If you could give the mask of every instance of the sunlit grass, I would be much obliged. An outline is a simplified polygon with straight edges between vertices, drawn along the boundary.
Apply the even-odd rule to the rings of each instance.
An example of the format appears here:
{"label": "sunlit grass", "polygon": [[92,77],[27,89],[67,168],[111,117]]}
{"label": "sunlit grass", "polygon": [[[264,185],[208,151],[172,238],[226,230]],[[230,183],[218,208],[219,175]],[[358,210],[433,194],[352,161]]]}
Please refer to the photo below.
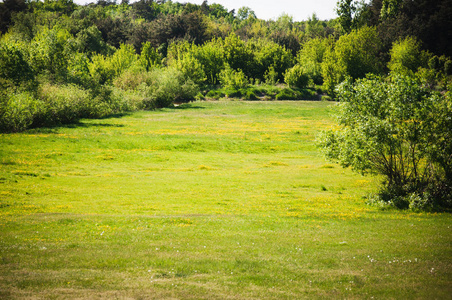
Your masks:
{"label": "sunlit grass", "polygon": [[334,125],[330,114],[332,102],[226,102],[198,102],[175,109],[136,113],[118,118],[87,120],[73,126],[37,130],[0,136],[0,297],[85,298],[152,298],[207,299],[242,298],[251,299],[274,298],[446,298],[451,294],[451,215],[377,210],[366,205],[364,196],[378,187],[378,179],[359,175],[324,160],[313,142],[318,131]]}

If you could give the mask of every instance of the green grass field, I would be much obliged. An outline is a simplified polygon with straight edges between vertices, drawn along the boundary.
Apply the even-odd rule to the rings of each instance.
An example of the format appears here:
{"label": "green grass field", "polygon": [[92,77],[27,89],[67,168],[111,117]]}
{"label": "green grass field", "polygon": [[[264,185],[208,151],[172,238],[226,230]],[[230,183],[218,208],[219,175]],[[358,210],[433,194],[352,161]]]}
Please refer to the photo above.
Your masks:
{"label": "green grass field", "polygon": [[378,188],[378,179],[365,177],[326,161],[314,144],[317,132],[335,125],[330,113],[334,104],[325,102],[197,102],[171,109],[135,113],[118,118],[85,120],[73,126],[32,130],[24,133],[0,135],[0,298],[53,299],[278,299],[323,298],[408,299],[449,299],[452,292],[452,219],[450,214],[415,213],[407,211],[382,211],[366,205],[363,197]]}

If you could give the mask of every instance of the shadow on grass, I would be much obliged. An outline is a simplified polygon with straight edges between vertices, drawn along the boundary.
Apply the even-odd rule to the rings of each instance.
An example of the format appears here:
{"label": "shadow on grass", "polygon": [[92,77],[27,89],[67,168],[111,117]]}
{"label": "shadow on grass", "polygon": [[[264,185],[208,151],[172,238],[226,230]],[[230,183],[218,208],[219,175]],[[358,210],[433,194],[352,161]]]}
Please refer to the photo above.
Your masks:
{"label": "shadow on grass", "polygon": [[170,108],[175,109],[205,109],[205,107],[200,106],[189,103],[175,103],[173,107]]}
{"label": "shadow on grass", "polygon": [[[87,123],[79,120],[71,123],[65,124],[57,124],[34,128],[29,129],[24,132],[26,134],[37,134],[35,133],[47,134],[58,133],[58,129],[63,128],[79,128],[102,127],[126,127],[122,124],[100,123]],[[118,114],[114,114],[106,116],[101,118],[85,119],[86,120],[102,120],[116,118],[120,118],[131,114],[129,113],[122,113]]]}

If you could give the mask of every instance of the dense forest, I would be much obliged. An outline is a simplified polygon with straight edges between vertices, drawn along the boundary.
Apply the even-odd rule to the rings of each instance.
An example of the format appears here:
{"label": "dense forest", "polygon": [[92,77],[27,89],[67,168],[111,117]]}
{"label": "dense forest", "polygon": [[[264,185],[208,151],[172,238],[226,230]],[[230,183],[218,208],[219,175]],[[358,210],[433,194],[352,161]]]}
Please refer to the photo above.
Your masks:
{"label": "dense forest", "polygon": [[102,0],[83,6],[75,4],[72,0],[47,0],[43,1],[4,0],[0,6],[0,132],[20,131],[29,128],[70,123],[84,117],[102,117],[127,111],[171,106],[175,103],[197,99],[218,99],[224,97],[254,100],[336,99],[336,85],[347,79],[356,80],[370,73],[385,76],[389,74],[401,74],[415,78],[423,85],[431,90],[446,91],[452,72],[452,35],[451,30],[452,0],[373,0],[367,3],[349,0],[340,0],[337,5],[337,19],[321,21],[314,15],[304,22],[294,22],[291,16],[284,14],[276,20],[259,20],[248,6],[228,12],[222,5],[205,2],[201,5],[166,1],[142,0],[132,3],[124,0],[120,3]]}

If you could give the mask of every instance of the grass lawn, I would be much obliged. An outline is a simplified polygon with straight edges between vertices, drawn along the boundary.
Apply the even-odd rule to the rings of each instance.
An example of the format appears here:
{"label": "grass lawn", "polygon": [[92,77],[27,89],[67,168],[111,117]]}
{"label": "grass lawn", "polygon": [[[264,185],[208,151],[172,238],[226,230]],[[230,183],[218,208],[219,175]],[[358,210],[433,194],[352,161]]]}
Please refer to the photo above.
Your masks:
{"label": "grass lawn", "polygon": [[378,179],[365,177],[326,161],[314,144],[316,133],[335,124],[330,114],[333,102],[254,102],[220,101],[215,102],[196,102],[173,109],[135,113],[119,118],[85,120],[73,126],[33,130],[24,133],[0,135],[0,298],[59,299],[73,298],[94,299],[212,299],[389,298],[449,299],[452,293],[452,215],[378,210],[365,204],[364,196],[378,188]]}

